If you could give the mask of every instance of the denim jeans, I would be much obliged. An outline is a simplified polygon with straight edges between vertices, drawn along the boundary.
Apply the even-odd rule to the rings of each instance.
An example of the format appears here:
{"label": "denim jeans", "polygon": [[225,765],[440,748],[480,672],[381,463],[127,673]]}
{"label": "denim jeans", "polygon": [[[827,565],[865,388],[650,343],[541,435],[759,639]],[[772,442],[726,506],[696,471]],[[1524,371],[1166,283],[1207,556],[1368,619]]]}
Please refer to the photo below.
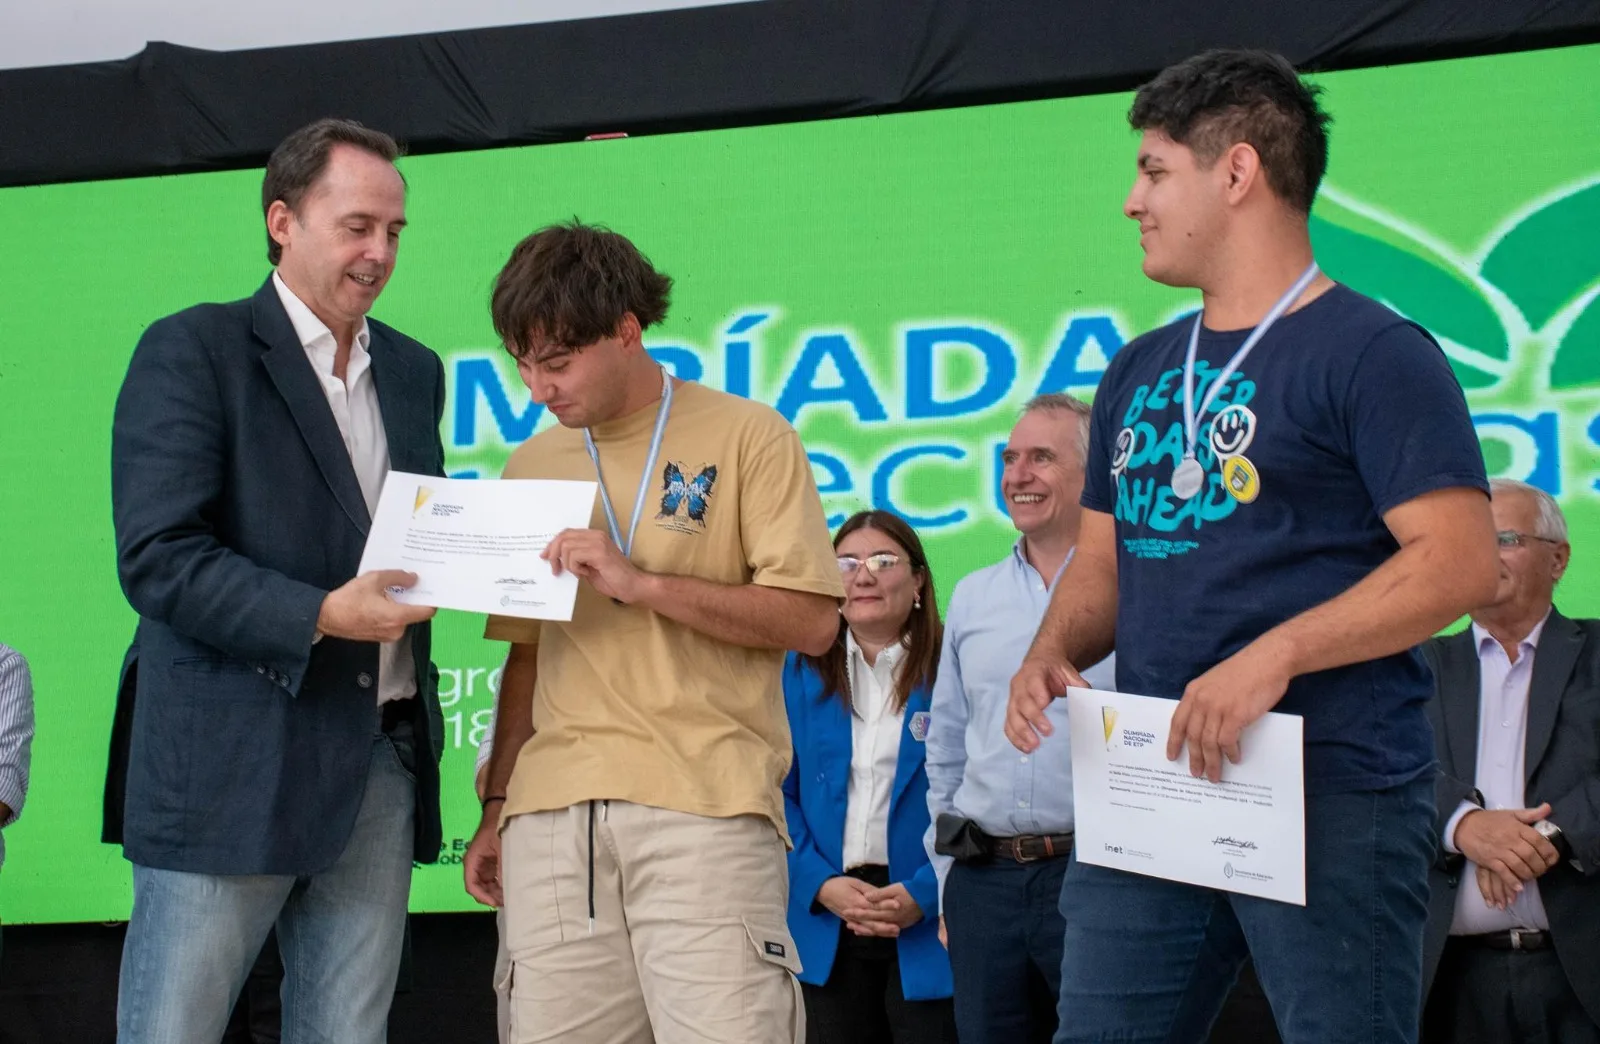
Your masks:
{"label": "denim jeans", "polygon": [[1433,774],[1387,790],[1311,796],[1306,799],[1307,906],[1300,907],[1072,862],[1060,898],[1066,917],[1057,1043],[1127,1041],[1190,1044],[1205,1041],[1246,955],[1251,957],[1285,1044],[1415,1044],[1418,1037],[1422,943],[1428,893],[1428,868],[1433,856]]}
{"label": "denim jeans", "polygon": [[392,736],[376,735],[363,801],[346,848],[332,867],[311,877],[268,875],[228,876],[185,872],[133,865],[134,905],[123,951],[117,1013],[119,1044],[215,1044],[221,1038],[235,1000],[269,932],[275,924],[285,972],[282,992],[283,1044],[383,1044],[403,941],[412,864],[415,805],[414,761],[409,733],[404,727]]}
{"label": "denim jeans", "polygon": [[980,864],[954,864],[947,879],[943,902],[954,984],[955,1015],[960,1044],[1027,1044],[1049,1041],[1056,1025],[1054,1006],[1059,987],[1063,925],[1058,905],[1067,859],[1059,858],[1024,865],[1000,859]]}

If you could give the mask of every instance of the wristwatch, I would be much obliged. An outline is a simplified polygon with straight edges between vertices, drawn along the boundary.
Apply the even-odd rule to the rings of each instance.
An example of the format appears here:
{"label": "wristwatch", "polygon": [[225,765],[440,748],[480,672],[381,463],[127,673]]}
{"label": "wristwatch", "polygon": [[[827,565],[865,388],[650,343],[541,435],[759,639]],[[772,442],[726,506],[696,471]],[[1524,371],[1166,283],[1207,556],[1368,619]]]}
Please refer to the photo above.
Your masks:
{"label": "wristwatch", "polygon": [[1541,820],[1532,824],[1534,830],[1550,841],[1557,850],[1562,859],[1570,859],[1570,846],[1560,827],[1548,820]]}

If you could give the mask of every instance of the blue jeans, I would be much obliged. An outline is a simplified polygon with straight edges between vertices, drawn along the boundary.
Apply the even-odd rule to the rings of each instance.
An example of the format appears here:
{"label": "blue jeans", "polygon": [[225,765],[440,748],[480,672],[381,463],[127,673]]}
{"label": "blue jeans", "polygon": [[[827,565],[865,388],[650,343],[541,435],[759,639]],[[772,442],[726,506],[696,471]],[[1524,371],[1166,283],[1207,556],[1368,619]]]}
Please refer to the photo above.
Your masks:
{"label": "blue jeans", "polygon": [[1049,1041],[1056,1025],[1054,1009],[1059,987],[1063,926],[1058,904],[1068,860],[1058,858],[1026,865],[999,859],[984,864],[953,864],[947,879],[943,904],[953,977],[957,1036],[962,1044],[1026,1044]]}
{"label": "blue jeans", "polygon": [[1429,885],[1427,875],[1433,852],[1433,774],[1387,790],[1306,797],[1307,906],[1302,907],[1121,872],[1072,861],[1060,897],[1066,919],[1057,1044],[1114,1041],[1186,1043],[1205,1041],[1246,955],[1251,956],[1284,1044],[1416,1044],[1421,1006],[1421,955]]}
{"label": "blue jeans", "polygon": [[404,727],[393,736],[376,736],[363,801],[346,848],[331,868],[310,877],[267,875],[227,876],[184,872],[133,865],[134,905],[123,952],[118,999],[118,1044],[213,1044],[221,1038],[234,1002],[271,928],[275,925],[285,971],[282,993],[283,1044],[383,1044],[401,955],[412,865],[415,800],[411,738]]}

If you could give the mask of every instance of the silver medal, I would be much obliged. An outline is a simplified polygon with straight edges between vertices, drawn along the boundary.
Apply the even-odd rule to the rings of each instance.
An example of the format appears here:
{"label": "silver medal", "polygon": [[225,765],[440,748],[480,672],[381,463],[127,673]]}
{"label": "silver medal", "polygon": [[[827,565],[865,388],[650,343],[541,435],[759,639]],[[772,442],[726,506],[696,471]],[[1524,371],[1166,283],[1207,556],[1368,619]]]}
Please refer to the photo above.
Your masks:
{"label": "silver medal", "polygon": [[1191,456],[1185,456],[1173,471],[1171,482],[1172,491],[1178,497],[1184,500],[1190,499],[1200,493],[1205,481],[1205,471],[1196,458]]}

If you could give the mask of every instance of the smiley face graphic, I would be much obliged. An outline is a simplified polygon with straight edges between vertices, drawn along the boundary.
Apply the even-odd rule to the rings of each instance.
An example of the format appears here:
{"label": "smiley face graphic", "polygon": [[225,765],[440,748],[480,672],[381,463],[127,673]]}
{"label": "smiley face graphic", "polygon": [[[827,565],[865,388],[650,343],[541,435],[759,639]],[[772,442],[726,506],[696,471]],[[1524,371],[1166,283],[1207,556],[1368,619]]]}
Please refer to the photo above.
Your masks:
{"label": "smiley face graphic", "polygon": [[1126,468],[1134,446],[1135,436],[1132,428],[1126,427],[1118,433],[1111,462],[1112,476],[1119,476]]}
{"label": "smiley face graphic", "polygon": [[1256,417],[1250,409],[1244,405],[1234,404],[1221,410],[1212,421],[1209,439],[1216,456],[1223,459],[1244,454],[1253,440],[1256,427]]}

